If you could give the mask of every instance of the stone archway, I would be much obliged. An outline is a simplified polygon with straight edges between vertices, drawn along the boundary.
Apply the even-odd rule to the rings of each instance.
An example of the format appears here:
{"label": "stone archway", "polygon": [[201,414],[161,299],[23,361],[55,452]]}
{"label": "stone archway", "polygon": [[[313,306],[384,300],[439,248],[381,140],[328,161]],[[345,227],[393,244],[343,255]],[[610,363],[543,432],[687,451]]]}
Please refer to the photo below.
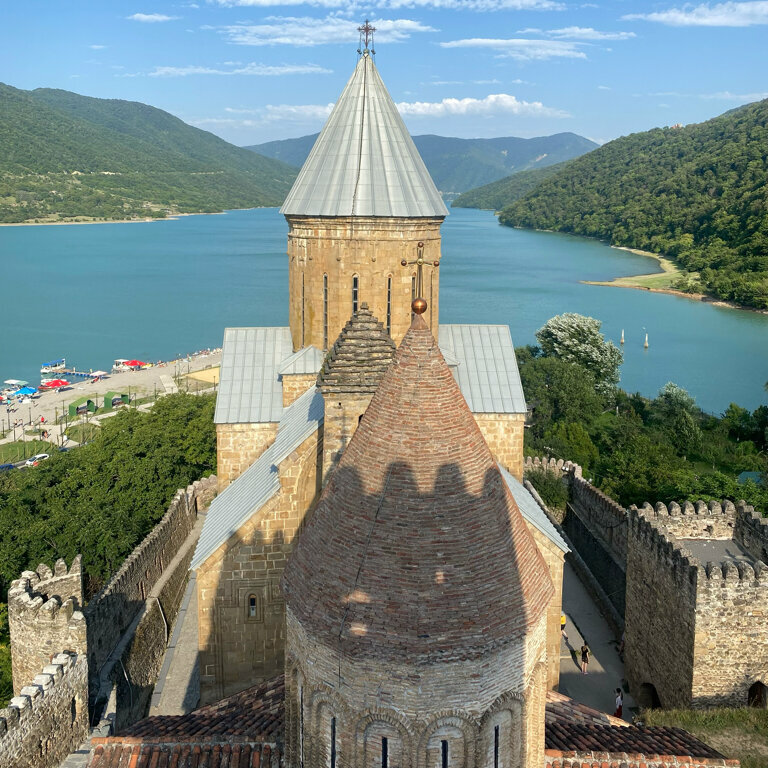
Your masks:
{"label": "stone archway", "polygon": [[768,708],[768,687],[760,681],[756,681],[748,690],[748,707],[765,709]]}
{"label": "stone archway", "polygon": [[635,697],[637,704],[643,709],[654,709],[661,708],[661,702],[656,689],[654,685],[650,683],[643,683],[639,688]]}

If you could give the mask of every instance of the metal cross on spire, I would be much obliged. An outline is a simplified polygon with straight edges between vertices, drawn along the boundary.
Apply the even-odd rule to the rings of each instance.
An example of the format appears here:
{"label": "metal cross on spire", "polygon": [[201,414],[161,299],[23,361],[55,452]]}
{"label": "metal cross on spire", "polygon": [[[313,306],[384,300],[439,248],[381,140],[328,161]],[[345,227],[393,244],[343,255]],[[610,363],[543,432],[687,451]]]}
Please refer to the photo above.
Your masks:
{"label": "metal cross on spire", "polygon": [[358,31],[360,36],[358,53],[360,54],[364,51],[368,51],[370,46],[371,53],[375,54],[375,50],[373,50],[373,36],[376,30],[369,22],[367,18],[362,26],[358,27]]}
{"label": "metal cross on spire", "polygon": [[423,255],[424,243],[420,241],[417,245],[417,255],[416,259],[410,262],[404,258],[401,261],[401,266],[405,267],[411,265],[417,265],[417,274],[416,295],[412,303],[412,311],[417,314],[423,314],[427,308],[427,304],[423,294],[423,267],[426,263],[427,266],[439,267],[439,260],[435,260],[430,263],[426,262]]}

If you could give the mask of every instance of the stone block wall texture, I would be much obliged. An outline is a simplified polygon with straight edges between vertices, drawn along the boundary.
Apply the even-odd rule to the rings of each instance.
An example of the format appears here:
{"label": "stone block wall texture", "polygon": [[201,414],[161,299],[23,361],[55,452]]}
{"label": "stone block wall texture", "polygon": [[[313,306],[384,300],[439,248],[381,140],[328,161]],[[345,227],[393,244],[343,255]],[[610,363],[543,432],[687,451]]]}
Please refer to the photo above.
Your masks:
{"label": "stone block wall texture", "polygon": [[288,407],[302,395],[315,385],[317,377],[317,372],[310,374],[298,374],[282,375],[281,379],[282,383],[283,403],[283,407]]}
{"label": "stone block wall texture", "polygon": [[370,403],[372,395],[368,394],[357,394],[329,393],[324,396],[323,449],[323,474],[324,482],[328,479],[329,475],[337,466],[343,452],[357,428],[360,419]]}
{"label": "stone block wall texture", "polygon": [[8,615],[10,630],[14,694],[18,694],[58,652],[66,651],[85,656],[87,643],[85,618],[82,612],[83,598],[81,559],[77,556],[68,570],[63,559],[57,561],[53,571],[44,564],[39,565],[37,571],[24,571],[19,579],[12,582],[8,595]]}
{"label": "stone block wall texture", "polygon": [[522,482],[523,476],[523,449],[525,414],[474,413],[474,417],[495,459],[501,465]]}
{"label": "stone block wall texture", "polygon": [[548,604],[546,616],[547,678],[547,687],[557,691],[559,683],[560,669],[561,629],[560,621],[562,613],[562,587],[565,553],[538,529],[525,521],[528,529],[547,565],[555,590]]}
{"label": "stone block wall texture", "polygon": [[337,765],[381,766],[382,737],[387,737],[391,768],[437,768],[441,763],[441,742],[447,741],[450,768],[493,765],[495,728],[499,726],[499,767],[518,768],[543,764],[546,685],[546,621],[544,615],[522,643],[512,643],[481,658],[419,665],[394,664],[369,657],[346,658],[335,648],[327,647],[308,634],[288,609],[287,614],[288,654],[286,661],[286,762],[289,767],[327,768],[331,751],[335,748]]}
{"label": "stone block wall texture", "polygon": [[[398,345],[411,323],[412,280],[417,268],[411,263],[421,254],[426,262],[423,270],[424,296],[429,306],[424,317],[436,338],[438,330],[439,268],[432,265],[441,258],[440,226],[444,218],[343,217],[308,217],[286,216],[289,225],[288,244],[289,268],[289,319],[294,351],[310,344],[324,350],[331,346],[353,313],[353,276],[358,278],[358,305],[367,302],[373,314],[387,327],[388,287],[391,277],[389,333]],[[324,276],[327,276],[327,298],[324,287]],[[327,330],[323,320],[327,306]],[[401,266],[402,259],[409,262],[408,266]]]}
{"label": "stone block wall texture", "polygon": [[221,423],[216,425],[217,445],[217,464],[218,492],[221,493],[231,482],[242,474],[274,441],[278,428],[278,422],[272,423],[245,423],[239,424]]}
{"label": "stone block wall texture", "polygon": [[295,538],[320,491],[322,471],[322,434],[318,431],[306,439],[279,467],[280,490],[204,563],[197,569],[199,652],[199,664],[201,680],[201,705],[212,702],[284,672],[285,606],[280,587],[280,581],[286,561],[293,549]]}
{"label": "stone block wall texture", "polygon": [[217,490],[217,476],[210,476],[177,491],[164,516],[149,534],[126,559],[121,567],[100,593],[89,602],[83,612],[87,626],[91,695],[95,696],[98,690],[98,672],[144,605],[147,596],[188,537],[194,526],[198,511],[209,505]]}
{"label": "stone block wall texture", "polygon": [[88,675],[87,661],[84,655],[58,653],[28,681],[5,709],[0,709],[0,765],[4,768],[54,768],[87,737],[88,729],[87,684]]}
{"label": "stone block wall texture", "polygon": [[[768,564],[761,559],[732,559],[717,563],[703,563],[686,548],[686,539],[710,539],[725,536],[729,530],[737,543],[744,530],[754,532],[749,540],[754,548],[768,529],[768,524],[742,502],[737,509],[732,503],[702,502],[629,508],[630,534],[627,598],[627,675],[630,685],[653,684],[663,705],[685,707],[746,706],[749,688],[757,681],[768,685]],[[653,604],[647,588],[667,585],[661,600]],[[665,662],[663,656],[671,651],[665,639],[673,637],[677,656]]]}

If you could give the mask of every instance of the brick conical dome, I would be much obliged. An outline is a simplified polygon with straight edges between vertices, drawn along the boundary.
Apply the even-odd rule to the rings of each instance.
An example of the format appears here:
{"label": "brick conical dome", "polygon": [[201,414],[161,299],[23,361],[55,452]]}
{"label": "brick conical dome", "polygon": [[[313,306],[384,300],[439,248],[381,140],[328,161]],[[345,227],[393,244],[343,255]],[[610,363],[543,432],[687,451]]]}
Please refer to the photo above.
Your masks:
{"label": "brick conical dome", "polygon": [[289,609],[309,635],[343,655],[425,663],[477,657],[519,638],[543,615],[553,590],[548,572],[474,419],[425,321],[417,315],[394,357],[286,567],[283,584]]}

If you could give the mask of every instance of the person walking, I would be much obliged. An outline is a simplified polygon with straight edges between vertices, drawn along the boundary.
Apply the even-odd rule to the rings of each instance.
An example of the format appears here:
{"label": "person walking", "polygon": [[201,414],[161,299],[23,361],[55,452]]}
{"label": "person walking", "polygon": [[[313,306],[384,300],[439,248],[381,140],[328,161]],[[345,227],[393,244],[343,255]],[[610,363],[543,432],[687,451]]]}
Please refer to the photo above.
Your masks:
{"label": "person walking", "polygon": [[581,668],[584,675],[588,674],[587,670],[588,664],[590,660],[590,649],[585,639],[585,641],[581,648]]}
{"label": "person walking", "polygon": [[562,637],[568,642],[568,636],[566,630],[566,626],[567,620],[565,614],[561,614],[561,621],[560,619],[561,631]]}
{"label": "person walking", "polygon": [[614,717],[621,718],[623,717],[623,693],[620,688],[616,688],[615,691],[616,695],[615,702],[615,708]]}

